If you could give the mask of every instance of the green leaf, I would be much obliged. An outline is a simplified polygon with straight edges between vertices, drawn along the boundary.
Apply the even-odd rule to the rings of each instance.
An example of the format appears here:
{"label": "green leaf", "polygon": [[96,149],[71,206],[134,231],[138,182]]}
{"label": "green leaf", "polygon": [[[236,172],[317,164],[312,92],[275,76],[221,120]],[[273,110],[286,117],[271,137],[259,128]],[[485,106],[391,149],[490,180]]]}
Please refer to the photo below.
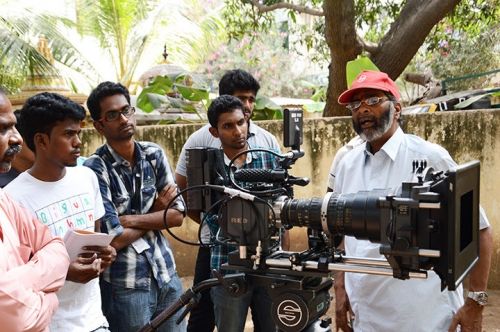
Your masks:
{"label": "green leaf", "polygon": [[269,97],[263,96],[257,96],[252,116],[252,120],[270,120],[281,119],[283,118],[282,109],[279,105],[272,101]]}
{"label": "green leaf", "polygon": [[303,108],[306,112],[312,113],[316,113],[317,112],[322,113],[325,107],[326,103],[324,102],[315,102],[311,103],[305,104],[304,103]]}
{"label": "green leaf", "polygon": [[255,108],[252,115],[252,119],[257,121],[258,120],[278,120],[283,118],[283,116],[281,110],[261,109],[257,110]]}
{"label": "green leaf", "polygon": [[148,88],[145,88],[138,97],[137,102],[137,106],[146,113],[150,113],[156,109],[161,107],[170,102],[165,95],[160,94],[152,92],[148,92]]}
{"label": "green leaf", "polygon": [[209,98],[209,93],[208,89],[198,88],[188,86],[179,84],[174,84],[174,85],[184,98],[191,101],[197,101],[208,100]]}
{"label": "green leaf", "polygon": [[[159,96],[165,97],[166,94],[172,91],[173,84],[171,79],[166,76],[156,76],[150,84],[142,90],[137,99],[137,106],[145,112],[148,113],[159,107],[157,103],[159,100]],[[154,95],[156,96],[149,96]]]}
{"label": "green leaf", "polygon": [[[160,90],[153,87],[147,87],[142,90],[137,99],[137,106],[142,110],[147,113],[151,112],[156,108],[154,104],[152,103],[150,95],[153,95],[164,96],[164,92]],[[155,96],[151,98],[155,99]]]}
{"label": "green leaf", "polygon": [[326,91],[328,89],[324,86],[320,87],[319,87],[311,97],[312,100],[316,102],[322,102],[326,100]]}
{"label": "green leaf", "polygon": [[163,76],[156,76],[153,80],[148,86],[148,88],[153,88],[156,93],[165,93],[170,92],[173,86],[175,78],[172,78],[167,75]]}
{"label": "green leaf", "polygon": [[280,111],[282,110],[281,106],[280,106],[274,102],[268,97],[264,96],[258,96],[256,99],[254,109],[259,110],[269,109],[275,111]]}
{"label": "green leaf", "polygon": [[348,88],[349,88],[354,80],[362,71],[367,70],[380,71],[376,65],[366,56],[358,56],[357,59],[348,62],[346,66],[346,77]]}
{"label": "green leaf", "polygon": [[[176,109],[179,110],[179,109],[187,113],[198,113],[198,111],[195,106],[191,103],[180,98],[176,98],[168,96],[166,96],[170,104],[169,105],[171,109],[172,107],[172,112],[176,112],[175,108]],[[167,112],[169,111],[167,108]]]}
{"label": "green leaf", "polygon": [[153,109],[157,109],[163,107],[167,107],[167,109],[170,105],[170,101],[167,96],[159,94],[153,93],[148,93],[147,96],[151,105],[152,105]]}

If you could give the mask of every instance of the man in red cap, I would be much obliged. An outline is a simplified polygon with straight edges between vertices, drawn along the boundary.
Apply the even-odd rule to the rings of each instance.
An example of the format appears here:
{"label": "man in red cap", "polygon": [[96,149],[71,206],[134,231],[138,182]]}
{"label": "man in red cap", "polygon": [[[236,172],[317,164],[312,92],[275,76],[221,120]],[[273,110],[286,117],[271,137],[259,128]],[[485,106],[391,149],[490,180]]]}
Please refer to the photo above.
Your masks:
{"label": "man in red cap", "polygon": [[[457,325],[461,325],[461,331],[481,331],[482,311],[487,299],[486,290],[492,251],[492,235],[487,218],[481,208],[480,229],[480,258],[470,274],[469,293],[464,304],[461,287],[455,291],[441,291],[439,277],[431,270],[425,280],[401,280],[378,276],[338,272],[335,279],[336,317],[337,329],[350,330],[348,313],[353,313],[352,328],[357,331],[455,331]],[[358,134],[365,142],[355,147],[344,155],[333,175],[334,179],[334,191],[344,194],[379,188],[398,188],[401,183],[412,179],[412,160],[426,160],[428,165],[439,171],[449,169],[457,165],[446,150],[440,146],[426,141],[416,136],[403,133],[399,125],[401,114],[400,94],[396,85],[384,72],[364,71],[355,80],[350,89],[341,94],[338,101],[351,111],[353,127]],[[347,236],[343,240],[347,255],[380,258],[379,245]]]}

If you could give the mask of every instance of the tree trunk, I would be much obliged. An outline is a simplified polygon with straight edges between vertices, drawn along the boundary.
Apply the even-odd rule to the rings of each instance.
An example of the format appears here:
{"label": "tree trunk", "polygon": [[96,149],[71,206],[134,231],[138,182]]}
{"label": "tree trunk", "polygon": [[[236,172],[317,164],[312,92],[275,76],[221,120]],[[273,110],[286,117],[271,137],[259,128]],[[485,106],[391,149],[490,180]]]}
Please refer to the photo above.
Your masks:
{"label": "tree trunk", "polygon": [[[408,0],[390,29],[381,40],[376,50],[372,52],[370,57],[380,70],[387,73],[394,80],[400,75],[412,59],[434,26],[445,16],[454,9],[461,0]],[[331,58],[329,69],[329,82],[326,105],[322,116],[338,116],[349,115],[348,111],[337,103],[338,96],[346,89],[346,66],[347,62],[356,58],[362,51],[362,46],[357,39],[355,23],[354,0],[324,0],[323,7],[325,18],[325,38],[330,50]]]}
{"label": "tree trunk", "polygon": [[361,46],[358,42],[356,37],[354,4],[354,0],[325,0],[323,3],[323,9],[325,16],[325,38],[329,47],[331,56],[331,61],[329,67],[329,83],[327,93],[326,105],[323,114],[324,117],[333,116],[340,116],[349,115],[349,112],[342,106],[337,103],[338,96],[347,88],[346,79],[346,63],[351,60],[355,59],[361,52]]}
{"label": "tree trunk", "polygon": [[386,72],[392,79],[396,79],[404,70],[417,52],[434,26],[445,16],[454,9],[454,8],[461,0],[409,0],[402,9],[400,14],[393,24],[388,32],[382,39],[379,44],[377,52],[371,55],[371,59],[377,66],[382,71]]}

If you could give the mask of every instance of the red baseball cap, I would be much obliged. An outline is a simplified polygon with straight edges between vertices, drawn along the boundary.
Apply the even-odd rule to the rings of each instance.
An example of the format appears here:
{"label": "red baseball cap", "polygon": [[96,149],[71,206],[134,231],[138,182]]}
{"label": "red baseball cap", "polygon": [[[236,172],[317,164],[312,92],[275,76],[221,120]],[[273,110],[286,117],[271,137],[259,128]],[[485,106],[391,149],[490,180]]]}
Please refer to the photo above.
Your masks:
{"label": "red baseball cap", "polygon": [[350,89],[346,90],[339,96],[338,101],[341,104],[345,104],[350,102],[352,97],[355,92],[359,90],[368,88],[375,89],[383,91],[388,92],[394,96],[398,101],[400,98],[400,94],[397,86],[395,83],[386,73],[378,71],[371,71],[367,70],[360,73],[353,82]]}

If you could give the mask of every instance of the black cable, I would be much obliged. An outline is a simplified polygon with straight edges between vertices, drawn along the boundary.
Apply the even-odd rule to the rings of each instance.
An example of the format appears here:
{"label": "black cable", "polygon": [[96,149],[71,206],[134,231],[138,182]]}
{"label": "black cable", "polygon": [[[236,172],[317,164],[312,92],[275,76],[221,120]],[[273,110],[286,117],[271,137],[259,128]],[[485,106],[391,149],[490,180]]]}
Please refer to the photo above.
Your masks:
{"label": "black cable", "polygon": [[[204,184],[206,185],[198,185],[189,187],[184,189],[180,191],[170,200],[164,210],[163,217],[163,221],[166,231],[176,240],[182,243],[189,245],[196,246],[200,246],[201,243],[197,243],[184,240],[175,235],[169,228],[167,222],[167,213],[170,208],[177,198],[182,195],[182,194],[191,190],[196,190],[210,188],[208,189],[221,190],[219,186]],[[211,208],[215,207],[215,203]],[[200,230],[202,225],[200,224]]]}
{"label": "black cable", "polygon": [[[207,219],[210,215],[209,213],[205,213],[201,221],[200,220],[200,225],[198,231],[199,246],[204,247],[211,247],[215,244],[210,242],[207,244],[203,243],[201,236],[201,230],[204,223],[207,223]],[[210,211],[216,207],[218,205],[223,203],[228,200],[228,197],[224,197],[216,202],[211,206],[209,207],[208,211]]]}

